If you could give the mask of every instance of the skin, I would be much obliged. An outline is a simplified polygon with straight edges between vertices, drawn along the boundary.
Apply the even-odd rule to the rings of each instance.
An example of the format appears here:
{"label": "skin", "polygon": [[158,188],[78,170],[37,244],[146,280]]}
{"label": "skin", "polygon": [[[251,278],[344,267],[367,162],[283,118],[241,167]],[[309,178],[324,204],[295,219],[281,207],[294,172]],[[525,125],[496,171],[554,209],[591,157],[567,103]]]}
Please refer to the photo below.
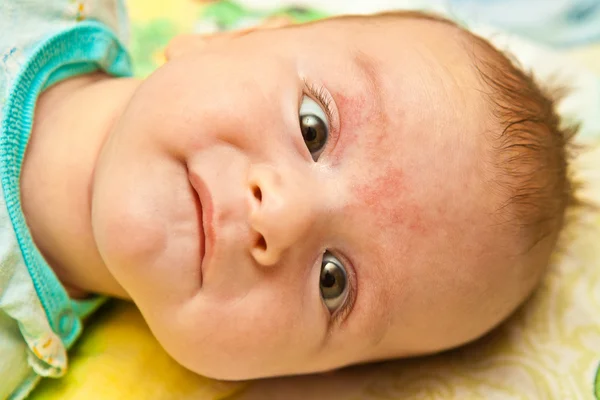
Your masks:
{"label": "skin", "polygon": [[[35,241],[72,294],[102,293],[134,300],[158,340],[178,362],[198,373],[227,380],[324,371],[359,362],[435,352],[470,341],[494,327],[521,303],[540,276],[525,267],[515,238],[494,226],[490,217],[502,200],[489,190],[488,143],[482,133],[495,127],[480,93],[483,89],[461,40],[463,33],[444,23],[413,18],[373,20],[354,18],[212,38],[182,37],[168,48],[169,61],[144,82],[114,79],[99,75],[81,77],[55,86],[41,96],[22,176],[23,207]],[[319,101],[310,86],[331,95],[330,141],[316,162],[312,160],[300,133],[298,113],[304,94]],[[318,287],[323,251],[330,250],[345,266],[354,295],[348,311],[332,314],[324,304]]]}

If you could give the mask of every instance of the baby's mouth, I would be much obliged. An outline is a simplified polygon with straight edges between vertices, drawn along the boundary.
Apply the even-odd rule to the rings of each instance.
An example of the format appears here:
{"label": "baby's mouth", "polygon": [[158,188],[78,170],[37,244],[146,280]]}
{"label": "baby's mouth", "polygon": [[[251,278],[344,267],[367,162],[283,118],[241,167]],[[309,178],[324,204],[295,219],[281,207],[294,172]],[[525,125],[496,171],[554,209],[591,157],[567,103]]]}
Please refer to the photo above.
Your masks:
{"label": "baby's mouth", "polygon": [[211,248],[212,237],[214,237],[214,233],[212,229],[212,221],[211,217],[212,211],[212,200],[209,191],[201,177],[193,171],[188,170],[188,178],[194,190],[195,204],[198,217],[198,223],[200,258],[200,275],[201,285],[203,284],[205,269],[208,263],[210,257],[207,257]]}

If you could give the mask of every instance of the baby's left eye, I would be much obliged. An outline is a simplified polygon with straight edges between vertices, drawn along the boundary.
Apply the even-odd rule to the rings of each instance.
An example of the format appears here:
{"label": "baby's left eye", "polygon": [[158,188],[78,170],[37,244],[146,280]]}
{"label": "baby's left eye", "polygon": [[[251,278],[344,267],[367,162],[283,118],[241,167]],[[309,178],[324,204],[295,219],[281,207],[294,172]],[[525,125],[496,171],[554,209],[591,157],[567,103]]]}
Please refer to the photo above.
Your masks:
{"label": "baby's left eye", "polygon": [[326,113],[318,103],[308,96],[304,95],[302,101],[299,112],[299,119],[302,135],[306,145],[314,161],[317,161],[320,155],[324,149],[328,139],[329,133],[329,122]]}

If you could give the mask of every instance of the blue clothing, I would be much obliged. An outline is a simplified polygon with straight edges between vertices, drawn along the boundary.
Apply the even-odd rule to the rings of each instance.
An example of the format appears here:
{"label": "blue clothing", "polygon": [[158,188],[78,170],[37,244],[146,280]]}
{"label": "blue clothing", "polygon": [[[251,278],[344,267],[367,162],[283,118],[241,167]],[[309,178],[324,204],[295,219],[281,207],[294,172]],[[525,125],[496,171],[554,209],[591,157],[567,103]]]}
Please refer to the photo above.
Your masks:
{"label": "blue clothing", "polygon": [[79,302],[71,299],[33,242],[22,211],[19,181],[24,154],[30,135],[36,101],[42,91],[52,85],[67,78],[101,69],[116,76],[126,76],[131,74],[129,58],[122,44],[127,32],[125,8],[120,0],[5,0],[0,3],[0,105],[1,109],[0,144],[0,398],[21,399],[29,393],[42,376],[58,377],[65,373],[67,365],[66,351],[79,336],[82,328],[81,319],[100,305],[101,297]]}

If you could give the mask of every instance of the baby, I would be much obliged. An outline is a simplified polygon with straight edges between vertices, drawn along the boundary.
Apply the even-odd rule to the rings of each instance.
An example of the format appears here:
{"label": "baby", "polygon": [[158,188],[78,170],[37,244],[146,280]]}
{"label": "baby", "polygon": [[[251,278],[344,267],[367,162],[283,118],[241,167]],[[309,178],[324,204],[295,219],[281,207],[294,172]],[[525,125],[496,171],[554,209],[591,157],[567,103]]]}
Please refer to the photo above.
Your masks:
{"label": "baby", "polygon": [[167,63],[145,80],[122,78],[130,73],[129,60],[119,40],[123,19],[122,6],[100,0],[75,7],[72,0],[36,1],[1,3],[2,38],[0,170],[2,182],[2,260],[0,278],[0,396],[25,397],[40,376],[61,376],[66,369],[66,351],[81,332],[81,319],[93,311],[106,295],[135,301],[160,344],[182,365],[202,375],[224,379],[243,379],[324,371],[355,363],[436,352],[469,342],[491,330],[522,304],[541,279],[563,226],[565,211],[573,201],[565,148],[573,130],[560,128],[552,98],[492,45],[444,19],[414,12],[335,18],[315,23],[208,37],[188,36],[175,39],[167,50]]}

